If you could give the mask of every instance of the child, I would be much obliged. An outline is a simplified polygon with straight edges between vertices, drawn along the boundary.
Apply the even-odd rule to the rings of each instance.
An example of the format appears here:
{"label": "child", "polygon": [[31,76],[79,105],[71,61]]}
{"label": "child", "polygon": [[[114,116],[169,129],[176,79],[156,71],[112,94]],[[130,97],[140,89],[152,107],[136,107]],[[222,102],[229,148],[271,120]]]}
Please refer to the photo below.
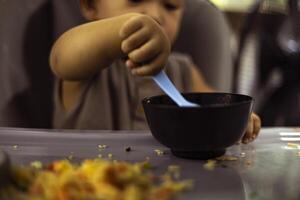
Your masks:
{"label": "child", "polygon": [[[54,128],[101,129],[147,129],[147,124],[141,106],[141,100],[145,97],[161,94],[160,90],[149,77],[164,69],[179,90],[186,92],[213,92],[212,88],[207,85],[198,70],[187,56],[170,52],[170,46],[175,40],[179,29],[184,8],[184,0],[80,0],[80,4],[83,15],[91,22],[78,26],[66,32],[57,40],[52,49],[50,57],[50,66],[59,79],[56,89],[54,121]],[[248,124],[247,131],[242,141],[246,143],[255,139],[260,129],[260,120],[257,115],[252,114]]]}

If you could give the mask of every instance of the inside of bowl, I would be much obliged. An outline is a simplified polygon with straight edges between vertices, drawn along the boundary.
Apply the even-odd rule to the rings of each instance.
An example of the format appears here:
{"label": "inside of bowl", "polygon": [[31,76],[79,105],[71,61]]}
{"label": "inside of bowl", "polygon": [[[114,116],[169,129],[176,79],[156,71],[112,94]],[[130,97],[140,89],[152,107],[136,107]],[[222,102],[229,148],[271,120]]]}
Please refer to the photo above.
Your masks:
{"label": "inside of bowl", "polygon": [[[187,99],[202,106],[222,106],[227,105],[238,104],[247,102],[252,101],[252,97],[245,95],[240,94],[222,93],[183,93],[183,96]],[[176,104],[166,95],[159,95],[161,96],[156,96],[148,98],[147,97],[146,103],[148,103],[154,105],[172,105],[176,106]]]}

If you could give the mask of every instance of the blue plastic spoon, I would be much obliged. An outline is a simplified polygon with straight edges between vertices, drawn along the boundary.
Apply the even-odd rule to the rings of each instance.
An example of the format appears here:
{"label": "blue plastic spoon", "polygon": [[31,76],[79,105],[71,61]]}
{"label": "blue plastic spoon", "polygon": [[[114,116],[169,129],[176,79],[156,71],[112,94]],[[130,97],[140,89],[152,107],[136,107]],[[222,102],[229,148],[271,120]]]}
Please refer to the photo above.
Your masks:
{"label": "blue plastic spoon", "polygon": [[178,106],[183,107],[199,107],[200,105],[187,101],[180,93],[169,79],[168,77],[163,70],[151,78],[155,81],[155,82]]}

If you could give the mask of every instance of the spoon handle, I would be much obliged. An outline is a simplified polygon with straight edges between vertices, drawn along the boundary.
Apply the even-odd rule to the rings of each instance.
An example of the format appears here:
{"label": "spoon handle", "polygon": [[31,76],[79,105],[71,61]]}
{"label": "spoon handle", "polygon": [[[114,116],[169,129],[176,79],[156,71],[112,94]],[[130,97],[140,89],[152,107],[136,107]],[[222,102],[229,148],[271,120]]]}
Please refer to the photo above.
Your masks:
{"label": "spoon handle", "polygon": [[188,101],[183,97],[170,80],[163,70],[151,78],[155,81],[155,82],[176,104],[182,107],[193,107],[200,106],[196,104]]}

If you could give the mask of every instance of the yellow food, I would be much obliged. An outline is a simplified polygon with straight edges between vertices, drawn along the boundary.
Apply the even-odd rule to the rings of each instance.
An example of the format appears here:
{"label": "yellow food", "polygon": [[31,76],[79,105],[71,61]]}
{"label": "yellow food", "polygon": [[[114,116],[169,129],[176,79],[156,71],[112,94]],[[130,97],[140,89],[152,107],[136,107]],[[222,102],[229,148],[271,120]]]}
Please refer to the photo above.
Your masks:
{"label": "yellow food", "polygon": [[288,143],[287,145],[288,147],[298,149],[300,146],[298,144],[294,143]]}
{"label": "yellow food", "polygon": [[211,171],[215,169],[217,165],[217,161],[215,160],[207,160],[207,161],[203,166],[204,169]]}
{"label": "yellow food", "polygon": [[80,165],[76,165],[67,160],[60,160],[40,169],[35,168],[34,171],[29,171],[30,175],[23,169],[15,170],[16,181],[22,182],[24,191],[12,192],[14,195],[18,195],[18,199],[23,200],[111,200],[166,200],[170,199],[179,193],[191,187],[191,181],[174,181],[170,176],[166,175],[159,177],[155,177],[148,168],[149,163],[137,163],[133,164],[125,162],[114,162],[107,160],[97,159],[83,161]]}

